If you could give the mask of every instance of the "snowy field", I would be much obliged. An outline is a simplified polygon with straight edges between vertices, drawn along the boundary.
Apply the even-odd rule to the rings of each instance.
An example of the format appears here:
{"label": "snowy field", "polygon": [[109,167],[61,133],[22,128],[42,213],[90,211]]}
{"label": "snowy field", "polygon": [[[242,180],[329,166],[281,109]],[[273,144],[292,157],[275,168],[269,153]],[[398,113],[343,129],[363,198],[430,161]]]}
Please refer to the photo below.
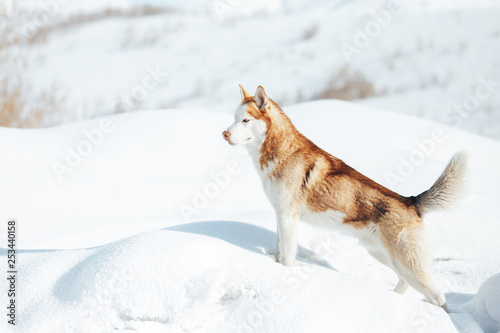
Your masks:
{"label": "snowy field", "polygon": [[[16,329],[7,323],[9,280],[0,278],[1,333],[104,332],[286,332],[500,333],[500,313],[500,131],[500,3],[496,0],[315,0],[85,0],[0,0],[0,243],[0,265],[7,269],[7,220],[17,219]],[[239,101],[238,83],[251,90],[262,84],[271,98],[281,104],[299,130],[324,149],[376,181],[405,196],[417,195],[430,187],[456,151],[466,150],[470,158],[469,185],[462,201],[452,210],[427,214],[425,221],[433,235],[435,284],[445,293],[450,313],[427,303],[414,289],[401,296],[392,291],[398,280],[393,272],[370,257],[354,238],[301,224],[297,267],[285,267],[275,262],[276,226],[274,214],[245,148],[230,147],[220,135],[233,121],[233,112]]]}
{"label": "snowy field", "polygon": [[[300,225],[298,266],[291,268],[275,263],[272,253],[276,245],[274,213],[266,199],[255,171],[245,151],[227,145],[220,134],[232,121],[232,112],[197,109],[151,110],[114,115],[45,129],[27,130],[0,128],[0,142],[10,142],[0,146],[1,184],[2,222],[14,217],[18,222],[18,309],[16,331],[3,318],[0,324],[1,332],[361,332],[500,332],[500,291],[499,192],[500,143],[437,123],[339,101],[317,101],[285,107],[296,127],[319,145],[370,177],[404,195],[415,195],[430,187],[455,151],[466,150],[470,153],[470,173],[468,190],[462,202],[450,211],[430,214],[425,218],[434,238],[434,270],[436,283],[445,294],[450,308],[450,313],[429,304],[416,291],[410,290],[403,296],[392,292],[397,280],[394,273],[374,260],[351,238],[329,231]],[[7,279],[0,279],[1,305],[6,304]],[[6,263],[6,249],[2,247],[0,260]],[[6,244],[6,235],[2,229],[1,245]]]}

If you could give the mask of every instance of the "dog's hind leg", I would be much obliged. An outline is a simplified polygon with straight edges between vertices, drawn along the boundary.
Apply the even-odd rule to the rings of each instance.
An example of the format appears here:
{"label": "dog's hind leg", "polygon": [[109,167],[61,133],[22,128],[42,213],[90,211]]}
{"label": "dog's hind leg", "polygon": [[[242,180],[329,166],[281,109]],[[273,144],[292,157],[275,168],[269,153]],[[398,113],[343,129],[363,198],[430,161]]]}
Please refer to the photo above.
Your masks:
{"label": "dog's hind leg", "polygon": [[[404,280],[412,287],[425,296],[430,303],[442,307],[446,310],[446,300],[444,296],[434,285],[431,278],[432,274],[432,265],[431,246],[428,233],[422,225],[418,225],[418,227],[408,227],[400,233],[396,240],[393,238],[390,239],[386,238],[384,243],[388,245],[388,250],[391,254],[391,262],[394,269],[400,278]],[[397,291],[404,289],[404,283],[400,284],[396,287]]]}
{"label": "dog's hind leg", "polygon": [[421,267],[409,267],[405,265],[405,267],[395,262],[394,266],[396,270],[407,282],[411,286],[426,297],[429,303],[442,307],[446,310],[446,300],[443,294],[436,288],[432,282],[431,278],[431,274]]}
{"label": "dog's hind leg", "polygon": [[398,293],[399,294],[403,294],[407,289],[409,285],[397,272],[395,273],[398,275],[399,281],[396,287],[395,286],[394,292]]}
{"label": "dog's hind leg", "polygon": [[[431,278],[432,274],[432,265],[430,253],[421,247],[424,244],[416,244],[411,242],[404,242],[399,244],[398,250],[392,258],[392,264],[395,270],[402,280],[403,279],[412,287],[425,296],[430,303],[442,307],[446,310],[446,301],[444,296],[434,285]],[[404,284],[400,287],[403,288]],[[399,283],[397,289],[399,289]]]}
{"label": "dog's hind leg", "polygon": [[408,288],[408,284],[395,269],[392,264],[391,260],[385,252],[371,248],[367,248],[368,252],[378,261],[384,265],[390,268],[395,272],[399,279],[399,281],[397,285],[394,290],[395,292],[399,294],[403,294],[407,289]]}

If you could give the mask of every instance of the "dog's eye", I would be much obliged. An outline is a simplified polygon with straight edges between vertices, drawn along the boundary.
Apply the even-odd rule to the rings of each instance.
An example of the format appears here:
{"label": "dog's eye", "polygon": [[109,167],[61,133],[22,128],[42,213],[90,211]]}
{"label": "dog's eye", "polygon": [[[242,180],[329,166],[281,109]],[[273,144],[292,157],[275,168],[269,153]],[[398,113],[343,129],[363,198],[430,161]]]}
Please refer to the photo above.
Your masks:
{"label": "dog's eye", "polygon": [[245,123],[247,123],[252,120],[250,119],[243,119],[244,124]]}

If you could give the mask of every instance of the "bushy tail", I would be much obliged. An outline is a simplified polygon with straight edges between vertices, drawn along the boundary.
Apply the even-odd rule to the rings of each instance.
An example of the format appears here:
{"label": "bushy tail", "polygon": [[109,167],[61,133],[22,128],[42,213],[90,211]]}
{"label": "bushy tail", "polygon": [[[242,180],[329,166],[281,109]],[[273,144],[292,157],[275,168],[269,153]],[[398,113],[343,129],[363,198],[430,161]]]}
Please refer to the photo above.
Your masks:
{"label": "bushy tail", "polygon": [[444,209],[450,207],[459,199],[465,184],[465,178],[467,170],[467,154],[464,152],[459,152],[454,155],[443,172],[430,189],[422,193],[415,198],[415,205],[417,210],[422,215],[434,209]]}

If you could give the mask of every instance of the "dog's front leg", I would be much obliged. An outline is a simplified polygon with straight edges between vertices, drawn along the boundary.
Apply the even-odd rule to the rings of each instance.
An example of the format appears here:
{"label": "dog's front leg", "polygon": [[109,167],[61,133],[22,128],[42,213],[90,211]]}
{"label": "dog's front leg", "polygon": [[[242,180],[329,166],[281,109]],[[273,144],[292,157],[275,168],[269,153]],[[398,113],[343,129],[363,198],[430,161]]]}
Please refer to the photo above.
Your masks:
{"label": "dog's front leg", "polygon": [[[280,262],[280,227],[278,222],[277,225],[277,246],[275,258],[276,262]],[[279,221],[278,215],[277,217],[277,221]]]}
{"label": "dog's front leg", "polygon": [[278,214],[277,218],[278,240],[278,255],[280,263],[286,266],[292,266],[295,264],[295,260],[297,249],[297,238],[298,216],[293,214]]}

